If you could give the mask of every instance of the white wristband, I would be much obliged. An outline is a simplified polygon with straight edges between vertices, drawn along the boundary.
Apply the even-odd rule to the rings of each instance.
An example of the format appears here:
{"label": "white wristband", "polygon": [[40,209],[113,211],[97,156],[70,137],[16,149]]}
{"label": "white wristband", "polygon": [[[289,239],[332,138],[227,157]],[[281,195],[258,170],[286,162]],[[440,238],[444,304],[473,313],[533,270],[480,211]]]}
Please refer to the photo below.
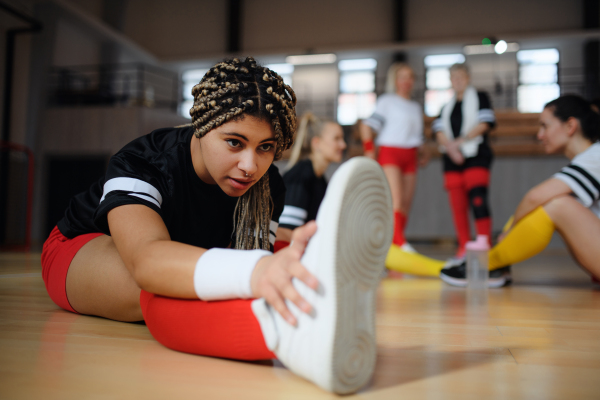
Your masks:
{"label": "white wristband", "polygon": [[205,252],[199,259],[196,264],[194,275],[194,286],[197,296],[202,300],[220,300],[240,298],[252,298],[251,281],[251,275],[258,261],[262,258],[273,254],[265,250],[238,250],[232,249],[212,248]]}

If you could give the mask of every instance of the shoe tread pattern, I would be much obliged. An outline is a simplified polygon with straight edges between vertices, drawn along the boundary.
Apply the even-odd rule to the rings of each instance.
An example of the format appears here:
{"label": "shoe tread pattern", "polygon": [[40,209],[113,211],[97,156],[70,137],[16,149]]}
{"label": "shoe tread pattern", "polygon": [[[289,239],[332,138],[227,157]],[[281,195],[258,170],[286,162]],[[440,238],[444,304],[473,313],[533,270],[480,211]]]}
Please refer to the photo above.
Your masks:
{"label": "shoe tread pattern", "polygon": [[375,321],[375,292],[383,270],[386,256],[393,236],[391,197],[385,176],[378,165],[369,161],[358,164],[345,188],[338,225],[337,251],[336,255],[338,288],[337,297],[338,315],[334,347],[333,380],[334,391],[341,394],[352,393],[367,383],[373,372],[376,360]]}

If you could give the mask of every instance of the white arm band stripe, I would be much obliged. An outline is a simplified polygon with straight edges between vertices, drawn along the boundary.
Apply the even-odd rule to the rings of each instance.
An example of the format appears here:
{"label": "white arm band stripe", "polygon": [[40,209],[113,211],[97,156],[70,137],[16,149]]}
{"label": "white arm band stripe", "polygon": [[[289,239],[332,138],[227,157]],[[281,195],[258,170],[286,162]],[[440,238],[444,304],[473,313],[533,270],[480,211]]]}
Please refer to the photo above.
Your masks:
{"label": "white arm band stripe", "polygon": [[134,178],[121,177],[117,178],[113,178],[107,181],[104,185],[102,198],[100,200],[100,204],[104,200],[107,194],[113,191],[120,191],[133,192],[146,195],[152,197],[157,202],[159,207],[162,203],[162,196],[156,188],[150,184],[144,181]]}
{"label": "white arm band stripe", "polygon": [[145,200],[155,205],[159,208],[161,208],[159,203],[153,197],[147,196],[143,194],[135,193],[129,193],[128,195],[133,197],[137,197]]}
{"label": "white arm band stripe", "polygon": [[244,250],[213,248],[205,252],[199,259],[196,264],[194,275],[194,288],[197,295],[203,301],[233,299],[239,298],[242,299],[252,297],[252,292],[250,282],[252,273],[258,261],[265,256],[272,255],[271,252],[264,250]]}
{"label": "white arm band stripe", "polygon": [[302,219],[306,219],[308,214],[307,210],[304,209],[299,207],[289,205],[285,205],[282,214],[282,216],[291,217]]}
{"label": "white arm band stripe", "polygon": [[290,225],[299,227],[300,226],[304,225],[305,221],[302,219],[295,218],[293,217],[281,216],[280,219],[280,223],[286,225]]}
{"label": "white arm band stripe", "polygon": [[278,227],[279,223],[275,221],[271,220],[270,223],[270,233],[275,234],[276,234]]}

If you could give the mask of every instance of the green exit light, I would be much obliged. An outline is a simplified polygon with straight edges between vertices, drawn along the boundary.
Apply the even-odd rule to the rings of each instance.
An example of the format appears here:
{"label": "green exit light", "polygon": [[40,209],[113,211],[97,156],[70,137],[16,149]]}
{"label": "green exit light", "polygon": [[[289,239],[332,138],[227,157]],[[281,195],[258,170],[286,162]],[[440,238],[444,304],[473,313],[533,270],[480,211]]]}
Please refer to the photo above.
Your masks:
{"label": "green exit light", "polygon": [[482,40],[482,44],[485,45],[491,45],[491,40],[489,38],[485,38]]}

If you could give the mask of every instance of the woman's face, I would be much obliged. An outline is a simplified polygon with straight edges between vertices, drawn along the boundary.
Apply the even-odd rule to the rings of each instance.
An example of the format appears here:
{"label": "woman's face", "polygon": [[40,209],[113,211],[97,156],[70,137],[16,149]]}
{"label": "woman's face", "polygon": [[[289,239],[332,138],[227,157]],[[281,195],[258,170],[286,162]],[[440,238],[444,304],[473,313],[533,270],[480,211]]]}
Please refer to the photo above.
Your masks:
{"label": "woman's face", "polygon": [[398,94],[404,97],[410,97],[413,89],[415,80],[414,75],[412,69],[407,67],[403,67],[398,70],[396,74],[396,90]]}
{"label": "woman's face", "polygon": [[320,136],[316,138],[316,145],[313,149],[321,154],[326,161],[331,162],[341,162],[346,145],[343,134],[343,130],[339,124],[330,122],[331,123],[326,123]]}
{"label": "woman's face", "polygon": [[545,108],[540,115],[540,126],[537,137],[543,144],[545,152],[549,154],[559,153],[563,152],[571,136],[570,132],[572,127],[572,121],[563,122],[554,115],[552,110],[548,108]]}
{"label": "woman's face", "polygon": [[470,80],[469,76],[467,72],[461,69],[458,69],[451,72],[450,75],[451,84],[454,91],[458,93],[464,93],[465,89],[468,87]]}
{"label": "woman's face", "polygon": [[[194,161],[194,167],[200,179],[209,184],[217,184],[228,195],[234,197],[241,196],[264,175],[274,160],[276,144],[274,132],[271,124],[265,120],[250,116],[246,116],[240,120],[228,122],[212,130],[198,140],[198,155]],[[194,149],[192,153],[194,158]]]}

